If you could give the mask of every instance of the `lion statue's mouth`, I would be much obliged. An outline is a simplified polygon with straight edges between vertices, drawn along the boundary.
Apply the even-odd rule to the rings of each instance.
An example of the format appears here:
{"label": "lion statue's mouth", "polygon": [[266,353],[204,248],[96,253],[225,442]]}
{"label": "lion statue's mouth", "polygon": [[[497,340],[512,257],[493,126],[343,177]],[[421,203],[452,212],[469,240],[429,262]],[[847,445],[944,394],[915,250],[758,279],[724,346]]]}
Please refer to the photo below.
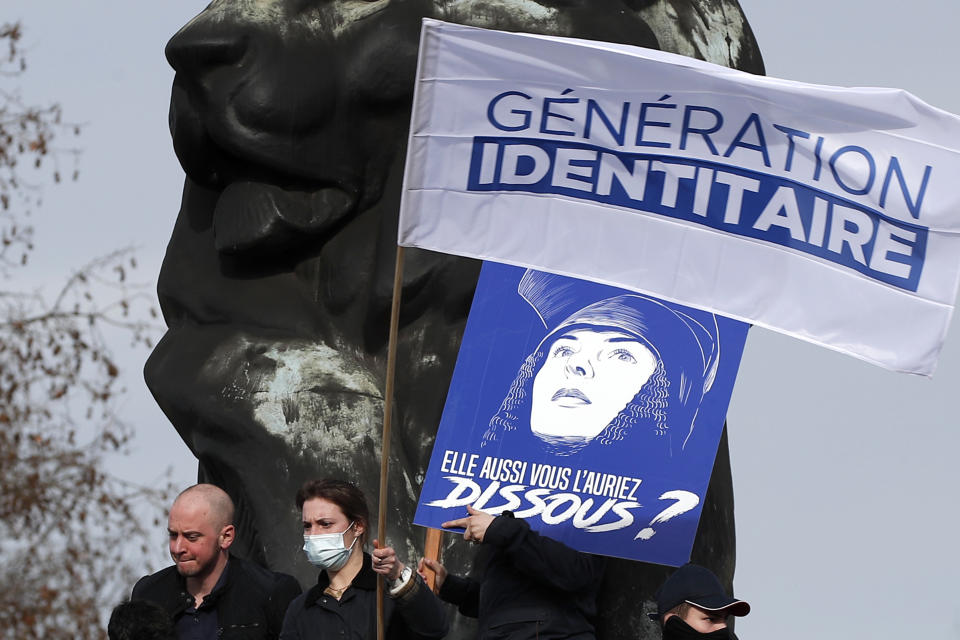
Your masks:
{"label": "lion statue's mouth", "polygon": [[215,207],[213,222],[216,249],[223,253],[238,253],[252,251],[263,253],[275,253],[289,250],[290,246],[305,241],[305,236],[320,233],[352,211],[356,203],[354,198],[338,187],[328,187],[310,191],[289,191],[272,184],[245,181],[231,183],[222,192]]}
{"label": "lion statue's mouth", "polygon": [[[221,191],[212,215],[216,250],[225,254],[247,254],[270,258],[284,254],[315,241],[318,236],[334,229],[356,210],[363,197],[363,170],[346,155],[343,162],[326,160],[345,155],[342,146],[319,122],[311,134],[318,145],[312,154],[321,160],[306,158],[296,167],[289,157],[298,157],[296,141],[281,141],[274,132],[259,131],[237,117],[233,106],[204,111],[197,105],[224,101],[202,83],[178,78],[171,99],[170,126],[176,152],[187,175],[197,184]],[[284,162],[274,162],[274,155],[284,156]],[[377,188],[365,190],[377,194]]]}

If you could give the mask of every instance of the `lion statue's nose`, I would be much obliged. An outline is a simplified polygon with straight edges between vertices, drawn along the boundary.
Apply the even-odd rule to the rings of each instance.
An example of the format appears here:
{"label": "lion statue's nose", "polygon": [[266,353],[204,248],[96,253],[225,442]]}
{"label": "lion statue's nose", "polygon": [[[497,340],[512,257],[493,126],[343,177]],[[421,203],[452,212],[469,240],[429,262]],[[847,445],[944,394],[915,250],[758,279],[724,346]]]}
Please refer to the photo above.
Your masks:
{"label": "lion statue's nose", "polygon": [[165,55],[170,65],[179,73],[195,76],[200,76],[219,67],[235,64],[241,60],[246,52],[248,39],[242,30],[228,21],[219,21],[205,20],[198,16],[172,37],[165,49]]}

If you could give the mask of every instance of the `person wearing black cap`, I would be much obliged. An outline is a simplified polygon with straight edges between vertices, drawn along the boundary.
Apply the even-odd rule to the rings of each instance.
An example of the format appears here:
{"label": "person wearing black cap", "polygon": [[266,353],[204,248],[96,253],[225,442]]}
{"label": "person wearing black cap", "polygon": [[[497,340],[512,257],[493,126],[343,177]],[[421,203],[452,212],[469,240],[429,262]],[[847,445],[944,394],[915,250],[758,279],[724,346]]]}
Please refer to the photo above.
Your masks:
{"label": "person wearing black cap", "polygon": [[737,639],[726,623],[729,616],[745,616],[751,611],[748,602],[729,596],[714,573],[704,567],[693,564],[686,564],[673,573],[656,592],[657,612],[649,617],[661,621],[664,640],[716,640]]}

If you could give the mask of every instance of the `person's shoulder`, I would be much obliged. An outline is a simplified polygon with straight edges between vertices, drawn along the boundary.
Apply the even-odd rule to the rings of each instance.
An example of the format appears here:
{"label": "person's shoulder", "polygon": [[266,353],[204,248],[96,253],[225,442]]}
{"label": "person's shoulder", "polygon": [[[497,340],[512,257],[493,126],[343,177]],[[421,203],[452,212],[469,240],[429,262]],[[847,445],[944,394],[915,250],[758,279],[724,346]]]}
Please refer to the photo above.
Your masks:
{"label": "person's shoulder", "polygon": [[155,573],[144,576],[137,581],[133,587],[130,599],[149,601],[159,605],[165,610],[172,615],[188,606],[189,597],[185,590],[182,579],[174,566],[170,566]]}
{"label": "person's shoulder", "polygon": [[312,602],[317,600],[319,593],[313,593],[314,587],[298,594],[297,596],[290,601],[285,613],[295,616],[308,607],[308,601]]}
{"label": "person's shoulder", "polygon": [[278,591],[285,592],[293,591],[298,595],[301,591],[299,583],[292,575],[273,571],[253,562],[237,557],[231,556],[230,562],[244,582],[248,584],[254,584],[258,587],[270,593]]}
{"label": "person's shoulder", "polygon": [[174,565],[172,565],[157,572],[141,577],[135,584],[132,591],[131,599],[151,599],[147,596],[154,594],[157,590],[165,590],[169,587],[174,587],[178,586],[178,574]]}

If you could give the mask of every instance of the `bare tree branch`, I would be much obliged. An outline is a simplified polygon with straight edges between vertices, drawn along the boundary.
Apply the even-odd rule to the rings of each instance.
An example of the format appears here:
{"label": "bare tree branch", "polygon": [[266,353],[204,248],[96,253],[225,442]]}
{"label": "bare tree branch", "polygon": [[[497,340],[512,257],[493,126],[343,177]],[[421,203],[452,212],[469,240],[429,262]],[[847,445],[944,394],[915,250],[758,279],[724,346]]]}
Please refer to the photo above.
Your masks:
{"label": "bare tree branch", "polygon": [[[31,106],[14,89],[0,89],[0,281],[5,285],[0,292],[0,625],[6,637],[22,639],[101,639],[100,614],[126,592],[132,579],[146,568],[135,553],[129,553],[131,543],[146,552],[148,540],[172,495],[167,479],[154,487],[114,477],[106,464],[112,456],[128,454],[133,430],[116,416],[114,404],[120,388],[120,373],[104,330],[128,336],[134,344],[149,345],[156,330],[152,298],[142,285],[132,284],[129,274],[137,266],[131,249],[121,249],[94,260],[69,274],[50,302],[42,291],[17,290],[14,276],[27,261],[37,235],[27,219],[40,203],[43,190],[67,177],[77,179],[79,150],[56,142],[79,135],[79,126],[64,122],[60,105]],[[23,32],[19,24],[1,24],[0,29],[0,76],[15,80],[27,70],[19,42]]]}

